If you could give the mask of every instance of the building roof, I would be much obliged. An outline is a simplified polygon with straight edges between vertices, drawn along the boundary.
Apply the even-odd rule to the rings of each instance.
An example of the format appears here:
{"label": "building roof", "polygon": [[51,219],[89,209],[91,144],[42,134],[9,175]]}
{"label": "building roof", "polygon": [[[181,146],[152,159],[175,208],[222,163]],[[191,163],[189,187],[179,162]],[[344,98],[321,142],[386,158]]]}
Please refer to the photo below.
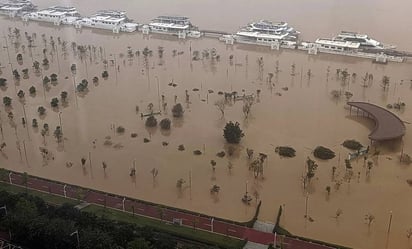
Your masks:
{"label": "building roof", "polygon": [[390,140],[403,137],[405,133],[405,126],[403,121],[397,116],[393,113],[384,108],[378,106],[370,103],[364,102],[347,102],[348,105],[358,108],[365,112],[369,114],[375,122],[375,126],[371,133],[367,136],[372,140],[377,141],[381,141]]}

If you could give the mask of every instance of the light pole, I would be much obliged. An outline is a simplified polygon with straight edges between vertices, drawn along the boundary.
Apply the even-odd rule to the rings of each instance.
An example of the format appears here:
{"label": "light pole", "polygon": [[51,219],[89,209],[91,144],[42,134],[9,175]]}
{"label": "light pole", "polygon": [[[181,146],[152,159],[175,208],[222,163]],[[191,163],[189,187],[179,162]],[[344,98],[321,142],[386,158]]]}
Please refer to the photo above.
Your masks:
{"label": "light pole", "polygon": [[80,249],[80,243],[78,230],[75,231],[69,235],[72,236],[75,234],[76,234],[77,242],[77,249]]}
{"label": "light pole", "polygon": [[159,80],[158,76],[155,76],[155,77],[157,81],[157,90],[158,100],[159,112],[161,110],[160,101],[160,93]]}
{"label": "light pole", "polygon": [[26,147],[25,142],[25,140],[23,140],[23,146],[26,162],[26,164],[29,166],[27,155]]}
{"label": "light pole", "polygon": [[309,195],[307,192],[305,200],[305,216],[304,216],[306,220],[308,217],[308,201]]}
{"label": "light pole", "polygon": [[122,201],[122,208],[124,212],[125,210],[125,202],[126,198],[124,197]]}
{"label": "light pole", "polygon": [[30,141],[31,141],[30,134],[29,136],[28,122],[30,121],[28,121],[25,109],[25,103],[22,104],[23,109],[24,117],[26,121],[26,127],[27,133],[29,140]]}
{"label": "light pole", "polygon": [[211,222],[211,231],[214,232],[214,217],[212,217]]}
{"label": "light pole", "polygon": [[62,143],[64,149],[64,136],[62,123],[62,119],[61,117],[62,113],[61,110],[58,114],[59,118],[60,132],[61,130],[62,138]]}
{"label": "light pole", "polygon": [[12,180],[11,175],[12,177],[12,172],[10,172],[9,175],[9,181],[12,186]]}
{"label": "light pole", "polygon": [[6,46],[5,46],[2,48],[6,48],[8,57],[8,60],[11,67],[11,71],[13,72],[13,68],[10,57],[9,48],[7,39],[6,34],[5,36],[3,31],[3,35],[5,40]]}
{"label": "light pole", "polygon": [[72,73],[73,85],[74,89],[73,90],[75,98],[76,106],[78,109],[78,102],[76,92],[75,78],[75,74]]}
{"label": "light pole", "polygon": [[386,246],[385,248],[388,248],[389,238],[390,231],[392,222],[392,216],[393,214],[391,210],[389,213],[389,220],[387,233]]}
{"label": "light pole", "polygon": [[65,184],[63,188],[64,196],[66,199],[67,197],[66,189],[67,185]]}
{"label": "light pole", "polygon": [[59,118],[59,124],[62,132],[63,134],[63,129],[61,115],[62,113],[61,110],[58,114]]}

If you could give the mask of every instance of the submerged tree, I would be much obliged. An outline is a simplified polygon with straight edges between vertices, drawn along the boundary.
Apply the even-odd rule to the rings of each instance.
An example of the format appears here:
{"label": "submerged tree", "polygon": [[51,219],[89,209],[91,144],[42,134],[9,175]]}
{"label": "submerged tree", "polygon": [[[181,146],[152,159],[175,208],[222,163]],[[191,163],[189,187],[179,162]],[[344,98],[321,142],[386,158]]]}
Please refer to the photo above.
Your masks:
{"label": "submerged tree", "polygon": [[233,144],[238,144],[244,135],[243,131],[240,129],[240,125],[238,122],[232,123],[234,122],[230,121],[225,126],[223,135],[227,142]]}

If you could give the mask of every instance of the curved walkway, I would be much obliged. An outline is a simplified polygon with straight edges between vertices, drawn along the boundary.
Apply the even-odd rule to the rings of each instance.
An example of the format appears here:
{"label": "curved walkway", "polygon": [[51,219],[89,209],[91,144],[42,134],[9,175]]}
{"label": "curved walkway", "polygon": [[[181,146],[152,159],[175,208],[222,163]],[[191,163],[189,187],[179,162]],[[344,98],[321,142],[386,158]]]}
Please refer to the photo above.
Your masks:
{"label": "curved walkway", "polygon": [[376,141],[381,141],[394,139],[403,137],[405,133],[405,126],[402,120],[397,116],[391,112],[379,106],[370,103],[364,102],[347,102],[351,109],[355,107],[365,112],[370,115],[375,122],[375,127],[369,135],[369,139]]}
{"label": "curved walkway", "polygon": [[[197,214],[167,207],[162,207],[160,213],[158,205],[140,201],[139,200],[107,193],[91,189],[87,189],[80,187],[33,176],[28,175],[26,184],[22,173],[13,171],[9,171],[9,184],[16,185],[39,191],[72,199],[81,199],[87,202],[129,213],[146,217],[172,223],[174,219],[182,219],[182,226],[193,227],[194,222],[197,223],[196,228],[202,230],[253,242],[265,245],[269,245],[276,239],[278,244],[281,243],[286,245],[282,248],[289,249],[332,249],[333,247],[313,242],[304,241],[297,238],[276,236],[272,233],[268,233],[255,230],[255,229],[224,221],[218,218],[201,214]],[[79,193],[85,191],[83,196],[80,197]]]}

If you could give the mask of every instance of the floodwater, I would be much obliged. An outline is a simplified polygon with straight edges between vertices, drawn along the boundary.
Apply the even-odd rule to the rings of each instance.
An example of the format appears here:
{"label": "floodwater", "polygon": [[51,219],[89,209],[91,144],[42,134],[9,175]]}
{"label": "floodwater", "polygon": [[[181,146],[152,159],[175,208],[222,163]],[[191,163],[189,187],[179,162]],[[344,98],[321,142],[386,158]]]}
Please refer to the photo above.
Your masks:
{"label": "floodwater", "polygon": [[[372,121],[358,117],[349,117],[349,111],[345,108],[345,98],[333,99],[330,93],[334,90],[350,91],[354,96],[350,100],[368,101],[382,106],[399,100],[406,103],[404,111],[393,111],[403,120],[412,122],[411,63],[380,65],[367,60],[326,55],[310,56],[303,52],[289,51],[271,51],[267,48],[240,46],[229,47],[213,39],[182,41],[170,37],[158,36],[144,37],[140,34],[123,34],[115,36],[107,32],[84,29],[81,33],[70,27],[60,27],[32,22],[25,27],[21,21],[11,21],[5,18],[0,20],[2,29],[8,35],[8,27],[18,27],[21,31],[21,43],[26,46],[25,50],[13,48],[13,38],[8,39],[12,68],[20,70],[29,67],[29,78],[15,82],[12,77],[6,48],[1,50],[2,78],[8,79],[8,88],[0,90],[0,97],[12,96],[12,110],[17,129],[11,126],[4,107],[0,113],[6,146],[0,159],[0,166],[31,174],[217,216],[242,221],[249,220],[253,215],[256,204],[244,205],[241,201],[247,182],[249,193],[258,192],[262,204],[259,220],[274,222],[279,206],[284,205],[285,211],[281,224],[294,234],[358,248],[389,248],[410,248],[406,233],[411,226],[412,189],[405,181],[412,177],[410,166],[399,164],[401,142],[377,145],[382,155],[370,159],[374,165],[368,178],[362,160],[353,162],[354,175],[350,182],[343,181],[345,170],[344,160],[350,151],[339,145],[346,139],[355,138],[365,145],[369,143],[367,136],[373,127]],[[100,8],[114,8],[127,9],[132,18],[145,21],[158,14],[173,13],[190,15],[195,24],[208,29],[235,30],[237,26],[254,18],[283,18],[301,30],[305,38],[336,33],[348,20],[348,28],[367,32],[381,40],[412,50],[406,39],[408,25],[405,8],[399,7],[404,1],[395,7],[384,1],[375,1],[373,10],[366,2],[352,10],[350,2],[344,4],[337,1],[305,1],[306,9],[297,0],[275,3],[262,1],[261,13],[251,13],[247,10],[251,3],[237,4],[233,1],[225,1],[220,9],[210,2],[196,5],[190,1],[180,1],[175,5],[168,2],[140,1],[131,6],[125,1],[118,1],[119,6],[112,6],[109,1],[99,1]],[[307,211],[313,222],[304,219],[306,196],[301,179],[305,171],[305,161],[317,144],[329,147],[340,156],[328,161],[317,160],[319,166],[309,188]],[[260,97],[253,106],[249,118],[245,121],[241,101],[226,106],[223,118],[214,103],[223,98],[218,91],[254,94],[261,89]],[[217,152],[228,149],[221,132],[225,123],[230,120],[238,121],[246,134],[233,156],[221,158],[216,157]],[[172,130],[167,134],[159,128],[147,129],[140,115],[151,102],[155,111],[161,109],[161,95],[165,95],[166,111],[155,118],[159,121],[166,116],[172,120]],[[246,147],[268,155],[263,178],[256,179],[248,169]],[[33,55],[33,60],[42,61],[44,45],[41,34],[47,38],[46,55],[50,62],[49,68],[36,75],[32,66],[32,57],[24,33],[37,33]],[[77,65],[75,84],[86,78],[89,82],[89,91],[83,95],[74,95],[73,79],[69,68],[73,62]],[[220,54],[220,61],[207,58],[192,62],[190,52],[213,48]],[[274,151],[274,147],[280,145],[293,146],[298,154],[293,159],[280,158]],[[71,46],[72,40],[81,45],[94,45],[97,49],[84,55],[74,55]],[[59,97],[61,91],[68,91],[68,104],[55,109],[50,108],[50,98]],[[173,119],[170,111],[176,96],[185,109],[183,119]],[[44,91],[41,82],[41,76],[58,73],[58,84]],[[45,136],[46,146],[40,133],[41,129],[33,129],[30,122],[36,117],[40,127],[47,122],[50,127],[50,136]],[[205,9],[224,17],[223,13],[230,13],[226,23],[213,23],[205,13]],[[358,75],[343,85],[335,73],[338,68]],[[22,127],[23,107],[16,94],[21,88],[26,93],[24,109],[29,123],[29,127]],[[59,122],[60,113],[65,142],[58,144],[52,133]],[[127,58],[128,45],[134,53],[148,47],[154,53],[145,60],[143,55]],[[410,125],[406,123],[407,133],[403,140],[405,153],[412,153]],[[373,74],[374,80],[368,88],[361,87],[362,79],[366,72]],[[93,1],[81,5],[71,2],[87,15],[95,5]],[[55,158],[44,162],[38,147],[46,147]],[[383,75],[391,77],[389,90],[384,92],[380,86]],[[108,80],[100,78],[104,67],[101,57],[108,59]],[[278,62],[279,72],[273,79],[274,86],[267,83],[268,73],[274,73]],[[211,196],[209,189],[215,183],[222,188],[217,196]],[[39,118],[36,109],[41,105],[47,108],[46,116]],[[366,214],[375,215],[375,221],[368,227],[364,220]],[[57,41],[57,37],[67,41],[67,56]],[[54,37],[59,55],[50,47],[49,36]],[[127,131],[123,134],[116,134],[112,126],[123,126]],[[186,182],[182,191],[177,190],[176,183],[182,177]],[[33,84],[37,89],[37,96],[30,96],[28,90]],[[16,53],[23,53],[23,65],[17,64]],[[401,22],[403,29],[383,28]],[[260,74],[257,61],[261,56],[264,63]],[[43,8],[55,2],[43,1],[37,4]],[[163,58],[158,57],[158,46],[164,47]],[[338,208],[344,212],[338,219],[333,218]],[[135,164],[136,176],[130,178],[129,173]],[[331,176],[333,166],[337,167],[334,183]],[[388,230],[390,210],[393,216],[389,234]],[[211,166],[211,159],[217,162],[215,173]],[[154,179],[150,171],[154,168],[159,171]],[[295,76],[291,76],[291,64],[295,64]],[[185,100],[185,90],[189,90],[189,104]],[[326,186],[333,187],[329,197],[326,193]],[[94,76],[100,77],[97,85],[91,81]],[[185,145],[186,151],[177,151],[180,144]],[[87,159],[85,167],[81,167],[81,158]],[[193,150],[201,150],[203,155],[194,155]],[[342,181],[341,187],[335,189],[336,181]],[[351,11],[353,18],[342,15]],[[379,14],[395,18],[380,18]],[[242,8],[234,13],[234,6]],[[102,161],[108,165],[103,171]],[[234,169],[227,169],[230,161]],[[303,14],[317,16],[304,18]],[[144,137],[151,140],[147,143],[143,142]],[[26,148],[27,162],[24,151],[23,141]],[[172,81],[177,87],[168,86]],[[130,133],[138,133],[133,139]]]}

